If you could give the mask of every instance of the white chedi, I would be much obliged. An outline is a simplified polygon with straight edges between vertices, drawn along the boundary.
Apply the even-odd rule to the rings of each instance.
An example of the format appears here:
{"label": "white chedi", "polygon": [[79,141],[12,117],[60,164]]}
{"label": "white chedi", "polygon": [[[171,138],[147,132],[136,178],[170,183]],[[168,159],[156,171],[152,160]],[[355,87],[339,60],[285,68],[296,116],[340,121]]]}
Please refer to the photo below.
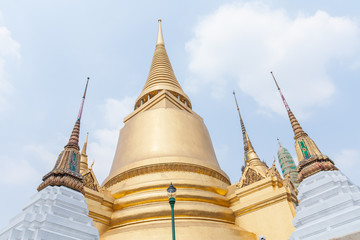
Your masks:
{"label": "white chedi", "polygon": [[11,220],[9,226],[0,231],[0,240],[99,240],[98,230],[93,225],[92,219],[88,215],[88,210],[84,195],[78,191],[62,186],[49,186],[36,194],[32,197],[29,204],[24,208],[22,212]]}
{"label": "white chedi", "polygon": [[300,202],[296,209],[296,215],[292,223],[296,229],[291,236],[289,240],[320,240],[331,239],[360,231],[360,192],[359,187],[351,183],[347,177],[339,171],[322,171],[304,179],[301,183],[298,189],[299,193],[298,198]]}

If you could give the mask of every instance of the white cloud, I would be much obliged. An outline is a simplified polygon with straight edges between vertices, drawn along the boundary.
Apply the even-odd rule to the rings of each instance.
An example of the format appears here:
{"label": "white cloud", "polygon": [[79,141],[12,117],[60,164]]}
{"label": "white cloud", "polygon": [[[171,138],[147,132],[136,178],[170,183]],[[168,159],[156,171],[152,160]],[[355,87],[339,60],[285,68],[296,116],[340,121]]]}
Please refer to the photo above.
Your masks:
{"label": "white cloud", "polygon": [[135,102],[135,97],[125,97],[121,100],[111,99],[107,99],[104,104],[99,108],[103,113],[103,117],[106,124],[110,128],[103,128],[95,130],[93,134],[91,132],[89,135],[89,142],[88,149],[89,163],[90,165],[94,159],[95,163],[93,168],[96,175],[100,184],[108,176],[112,163],[116,148],[116,145],[118,140],[120,128],[123,126],[123,119],[129,114],[133,111],[133,107]]}
{"label": "white cloud", "polygon": [[13,88],[11,83],[10,83],[6,74],[5,67],[6,61],[8,57],[14,57],[18,59],[20,59],[20,47],[19,43],[12,39],[10,31],[5,27],[4,26],[0,26],[0,111],[4,110],[5,109],[7,104],[7,100],[6,97],[12,92]]}
{"label": "white cloud", "polygon": [[309,106],[327,103],[335,91],[335,87],[329,75],[330,65],[337,61],[351,60],[354,67],[359,59],[352,59],[359,53],[360,45],[360,30],[354,21],[345,17],[333,17],[323,11],[318,11],[312,16],[305,16],[299,13],[295,18],[290,17],[285,10],[273,10],[269,6],[259,3],[239,3],[227,4],[221,7],[214,13],[203,18],[194,28],[194,37],[185,45],[190,57],[189,68],[193,78],[187,82],[187,90],[199,91],[204,84],[212,86],[213,97],[221,97],[226,92],[230,92],[236,83],[243,92],[254,98],[262,109],[280,113],[284,113],[282,105],[269,71],[274,71],[286,97],[291,106],[296,108],[297,115],[302,115]]}

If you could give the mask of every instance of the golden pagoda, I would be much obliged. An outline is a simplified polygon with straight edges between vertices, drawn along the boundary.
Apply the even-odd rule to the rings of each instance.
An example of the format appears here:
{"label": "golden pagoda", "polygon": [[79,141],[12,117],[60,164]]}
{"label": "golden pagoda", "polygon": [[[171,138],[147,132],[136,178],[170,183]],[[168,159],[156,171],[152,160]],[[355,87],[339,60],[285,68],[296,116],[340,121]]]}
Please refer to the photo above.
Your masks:
{"label": "golden pagoda", "polygon": [[[86,142],[82,151],[81,172],[84,176],[84,188],[89,210],[89,216],[93,218],[95,227],[99,230],[101,240],[125,239],[132,240],[143,239],[156,240],[169,239],[171,235],[171,212],[166,191],[171,181],[177,189],[175,209],[176,238],[180,240],[191,239],[219,239],[230,240],[249,239],[254,240],[263,235],[269,239],[286,240],[294,229],[291,224],[294,213],[294,207],[297,203],[296,195],[291,185],[281,178],[274,165],[269,169],[257,156],[242,123],[246,149],[245,158],[245,174],[238,183],[232,184],[225,172],[221,170],[207,129],[202,118],[193,111],[190,99],[184,92],[176,78],[166,51],[162,33],[160,20],[154,55],[146,83],[135,103],[133,112],[124,118],[124,126],[120,131],[117,147],[109,175],[99,188],[94,172],[87,165]],[[253,171],[257,176],[254,180]]]}

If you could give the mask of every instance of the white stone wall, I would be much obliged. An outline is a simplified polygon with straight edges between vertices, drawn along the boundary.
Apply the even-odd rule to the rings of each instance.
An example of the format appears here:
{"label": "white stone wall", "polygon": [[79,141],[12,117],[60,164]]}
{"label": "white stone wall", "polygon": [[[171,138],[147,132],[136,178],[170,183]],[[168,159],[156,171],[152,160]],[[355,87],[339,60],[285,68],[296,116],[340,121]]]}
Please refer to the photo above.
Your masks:
{"label": "white stone wall", "polygon": [[339,171],[321,171],[303,180],[298,189],[299,193],[298,198],[300,203],[296,209],[296,215],[292,223],[296,229],[290,238],[292,240],[312,240],[310,239],[323,240],[330,239],[358,231],[360,231],[360,192],[359,187],[351,183],[348,178]]}
{"label": "white stone wall", "polygon": [[0,231],[0,240],[99,240],[99,235],[97,230],[93,225],[92,219],[88,217],[88,210],[85,198],[81,193],[63,186],[59,187],[49,186],[36,194],[32,197],[29,204],[25,207],[21,213],[11,220],[9,226]]}

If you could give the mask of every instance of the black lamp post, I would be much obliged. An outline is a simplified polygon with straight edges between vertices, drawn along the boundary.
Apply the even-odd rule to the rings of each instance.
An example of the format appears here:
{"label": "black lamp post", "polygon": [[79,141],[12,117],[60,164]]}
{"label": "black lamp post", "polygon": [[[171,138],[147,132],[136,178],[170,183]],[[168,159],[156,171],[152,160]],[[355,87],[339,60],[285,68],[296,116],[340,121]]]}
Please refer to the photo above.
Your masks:
{"label": "black lamp post", "polygon": [[176,189],[171,182],[170,185],[168,189],[167,190],[169,198],[169,203],[171,207],[172,223],[172,240],[175,240],[175,230],[174,213],[174,207],[175,203]]}

